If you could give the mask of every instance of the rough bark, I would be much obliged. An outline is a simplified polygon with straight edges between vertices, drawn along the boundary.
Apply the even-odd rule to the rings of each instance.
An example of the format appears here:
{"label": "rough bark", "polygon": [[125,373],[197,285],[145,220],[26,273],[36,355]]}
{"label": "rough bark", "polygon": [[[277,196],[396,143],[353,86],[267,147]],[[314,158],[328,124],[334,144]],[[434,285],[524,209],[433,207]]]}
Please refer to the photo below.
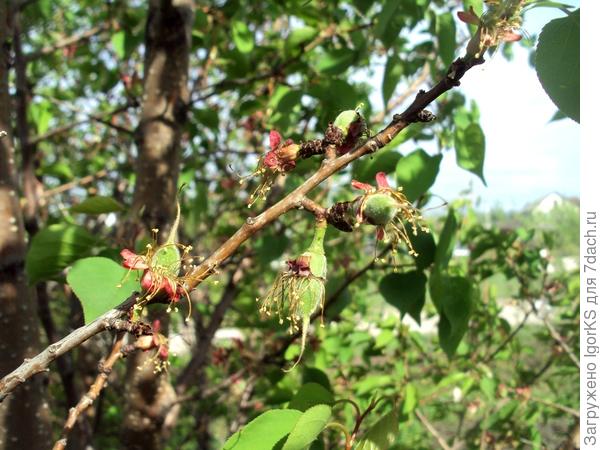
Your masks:
{"label": "rough bark", "polygon": [[[132,219],[147,229],[158,228],[162,237],[166,236],[174,217],[180,156],[180,140],[186,119],[189,94],[187,85],[193,4],[192,0],[150,0],[146,29],[144,73],[144,95],[140,122],[136,132],[138,155],[136,169],[136,182],[132,212]],[[157,450],[162,448],[163,430],[169,408],[176,395],[166,372],[154,373],[150,353],[135,354],[128,362],[126,396],[126,409],[122,432],[123,443],[127,449]],[[168,319],[163,316],[161,320],[162,332],[166,333]]]}
{"label": "rough bark", "polygon": [[[15,159],[10,122],[10,101],[8,88],[9,34],[11,27],[8,1],[0,0],[0,130],[7,133],[4,137],[0,137],[0,349],[0,377],[14,369],[26,358],[35,356],[40,351],[39,344],[38,327],[34,291],[27,286],[24,271],[24,262],[26,247],[23,219],[18,200],[15,170]],[[44,377],[37,377],[28,380],[0,404],[0,450],[21,448],[26,449],[43,449],[51,446],[49,423],[49,409],[45,398]]]}

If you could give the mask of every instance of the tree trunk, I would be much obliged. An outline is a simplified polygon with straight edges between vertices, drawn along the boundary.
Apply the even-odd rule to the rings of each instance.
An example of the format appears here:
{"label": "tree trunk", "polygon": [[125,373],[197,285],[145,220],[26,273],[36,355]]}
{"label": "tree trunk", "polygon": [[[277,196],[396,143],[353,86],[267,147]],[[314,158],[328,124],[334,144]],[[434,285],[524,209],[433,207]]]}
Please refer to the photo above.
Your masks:
{"label": "tree trunk", "polygon": [[[132,215],[145,229],[158,228],[163,239],[167,234],[174,217],[180,156],[180,141],[186,118],[189,95],[187,84],[193,10],[191,0],[151,0],[146,27],[144,82],[144,94],[141,118],[136,134],[138,153],[136,169],[136,182]],[[167,373],[153,373],[153,363],[148,360],[153,354],[141,353],[132,356],[128,362],[125,415],[122,432],[123,443],[127,449],[158,450],[162,448],[163,428],[175,394]],[[168,318],[162,315],[161,332],[167,333]]]}
{"label": "tree trunk", "polygon": [[[39,352],[38,324],[33,290],[27,287],[24,270],[26,246],[22,213],[19,206],[10,120],[10,100],[8,86],[8,78],[10,17],[7,0],[0,0],[0,132],[5,131],[6,135],[0,138],[0,341],[0,377],[13,370],[26,358],[34,356]],[[29,449],[44,449],[50,446],[49,412],[48,405],[45,399],[44,376],[36,376],[27,381],[0,404],[0,450]]]}

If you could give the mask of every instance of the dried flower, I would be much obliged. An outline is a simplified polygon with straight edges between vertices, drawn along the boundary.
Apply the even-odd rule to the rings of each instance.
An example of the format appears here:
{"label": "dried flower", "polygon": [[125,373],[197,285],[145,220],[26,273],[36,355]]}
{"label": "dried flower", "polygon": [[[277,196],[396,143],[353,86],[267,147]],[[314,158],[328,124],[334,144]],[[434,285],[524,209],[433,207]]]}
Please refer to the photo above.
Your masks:
{"label": "dried flower", "polygon": [[[269,136],[270,150],[259,160],[257,168],[250,176],[260,175],[262,177],[258,186],[250,196],[248,204],[249,208],[253,204],[260,198],[265,199],[268,192],[279,174],[289,172],[295,168],[300,150],[300,146],[296,144],[290,139],[283,141],[281,135],[276,130],[271,130]],[[240,183],[244,182],[243,178]]]}
{"label": "dried flower", "polygon": [[467,47],[467,54],[476,57],[481,57],[488,48],[496,46],[502,42],[513,42],[521,40],[522,36],[514,31],[520,29],[522,25],[521,11],[525,2],[524,0],[489,0],[487,3],[488,9],[480,18],[470,6],[469,11],[458,12],[458,16],[461,21],[478,26],[476,33],[470,41]]}
{"label": "dried flower", "polygon": [[154,365],[154,372],[157,373],[167,369],[169,365],[168,357],[169,353],[168,338],[160,333],[160,322],[158,319],[153,322],[152,331],[153,329],[152,335],[147,335],[139,337],[136,341],[134,345],[135,348],[145,351],[152,349],[156,349],[156,353],[149,361],[153,361]]}
{"label": "dried flower", "polygon": [[[320,307],[323,312],[325,296],[326,262],[323,243],[327,225],[326,221],[319,221],[316,226],[312,244],[298,259],[287,261],[287,270],[279,274],[261,304],[260,309],[261,314],[270,317],[275,309],[280,324],[284,324],[284,317],[289,323],[289,334],[301,331],[301,347],[300,354],[294,364],[289,370],[293,369],[302,358],[306,343],[311,317]],[[323,319],[321,315],[321,325],[323,325]]]}
{"label": "dried flower", "polygon": [[143,270],[140,283],[144,293],[137,300],[135,308],[139,310],[161,292],[165,291],[169,300],[168,312],[177,307],[172,306],[177,303],[181,297],[185,297],[188,304],[188,320],[191,313],[191,301],[187,286],[196,278],[204,276],[193,275],[194,267],[191,263],[194,258],[189,254],[193,247],[184,245],[174,242],[180,217],[180,211],[179,204],[177,204],[177,215],[170,233],[165,244],[158,245],[158,229],[152,229],[152,243],[147,244],[145,254],[138,254],[128,249],[121,250],[120,254],[123,259],[122,265],[130,270],[126,276],[130,274],[131,270]]}
{"label": "dried flower", "polygon": [[[410,256],[418,256],[408,234],[417,235],[418,231],[429,232],[429,228],[420,223],[423,219],[418,209],[413,206],[402,192],[402,188],[394,189],[389,185],[385,173],[381,172],[376,174],[377,187],[353,180],[352,187],[362,190],[366,193],[355,200],[352,204],[355,217],[354,225],[365,223],[376,226],[376,235],[378,242],[388,237],[392,245],[392,253],[396,253],[398,244],[403,241],[407,246]],[[405,222],[410,225],[410,233],[406,227]]]}

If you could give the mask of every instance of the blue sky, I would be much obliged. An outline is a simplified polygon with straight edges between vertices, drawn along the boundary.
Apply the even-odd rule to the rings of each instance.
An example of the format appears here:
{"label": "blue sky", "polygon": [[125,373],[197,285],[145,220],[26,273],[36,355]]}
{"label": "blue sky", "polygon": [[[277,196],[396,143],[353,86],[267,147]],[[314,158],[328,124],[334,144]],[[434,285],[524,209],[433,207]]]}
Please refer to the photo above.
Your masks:
{"label": "blue sky", "polygon": [[[490,59],[483,66],[475,68],[465,75],[461,88],[468,97],[477,100],[481,113],[481,124],[486,136],[486,157],[484,169],[487,187],[476,177],[457,167],[454,156],[450,153],[443,159],[440,173],[432,191],[449,200],[459,197],[460,192],[470,187],[472,191],[472,197],[479,200],[480,208],[487,209],[497,206],[506,209],[519,209],[524,205],[535,201],[553,191],[568,196],[579,196],[579,125],[569,119],[548,122],[557,109],[541,87],[534,70],[528,63],[528,51],[515,44],[513,61],[507,61],[499,54]],[[552,19],[563,15],[560,11],[549,8],[537,8],[527,14],[524,29],[531,34],[538,35],[545,23]],[[579,2],[567,2],[577,6]]]}

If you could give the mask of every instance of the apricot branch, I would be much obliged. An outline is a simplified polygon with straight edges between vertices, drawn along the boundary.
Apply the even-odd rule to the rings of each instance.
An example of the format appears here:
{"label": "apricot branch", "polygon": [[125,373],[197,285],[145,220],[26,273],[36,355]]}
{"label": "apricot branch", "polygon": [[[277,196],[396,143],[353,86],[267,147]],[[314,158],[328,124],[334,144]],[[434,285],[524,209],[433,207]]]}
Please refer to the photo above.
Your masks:
{"label": "apricot branch", "polygon": [[[284,214],[297,207],[307,195],[324,181],[362,156],[373,153],[384,147],[403,130],[413,123],[425,121],[433,117],[425,108],[444,93],[460,85],[460,80],[469,69],[485,61],[482,57],[465,56],[454,61],[443,78],[428,91],[420,91],[414,100],[403,113],[395,115],[390,123],[382,130],[361,145],[333,159],[324,160],[319,169],[301,185],[274,205],[255,217],[251,217],[225,242],[200,264],[194,270],[188,278],[188,282],[185,288],[190,291],[207,278],[244,243],[254,235]],[[54,359],[79,345],[94,335],[107,329],[130,310],[135,303],[136,293],[126,300],[118,307],[107,312],[90,324],[74,331],[60,341],[51,345],[37,356],[23,362],[23,364],[0,380],[0,401],[17,386],[35,374],[44,371]]]}

